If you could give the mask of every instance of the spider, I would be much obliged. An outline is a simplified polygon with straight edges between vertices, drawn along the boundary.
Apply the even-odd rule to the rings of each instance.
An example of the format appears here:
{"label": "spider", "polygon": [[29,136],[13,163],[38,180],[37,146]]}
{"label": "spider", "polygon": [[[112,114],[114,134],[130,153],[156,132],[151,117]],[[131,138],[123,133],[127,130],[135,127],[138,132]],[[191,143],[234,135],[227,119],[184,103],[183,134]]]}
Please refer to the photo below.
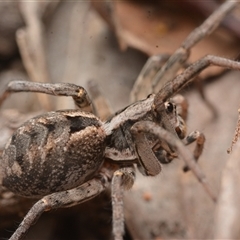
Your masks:
{"label": "spider", "polygon": [[[107,188],[111,188],[113,212],[113,234],[115,239],[122,239],[124,232],[123,199],[123,190],[131,188],[135,179],[135,167],[136,165],[142,174],[148,176],[157,176],[161,171],[161,163],[167,163],[176,157],[183,159],[188,167],[196,176],[212,199],[216,202],[216,196],[211,190],[204,175],[196,163],[196,161],[201,154],[204,142],[204,137],[202,133],[195,131],[186,137],[184,111],[179,103],[179,96],[173,96],[178,92],[204,69],[211,65],[240,70],[240,63],[224,58],[209,55],[190,65],[179,75],[169,78],[161,88],[156,87],[156,93],[151,94],[145,99],[136,101],[103,122],[95,115],[89,112],[91,101],[85,89],[77,85],[66,83],[53,84],[49,83],[37,83],[22,81],[14,81],[8,84],[0,99],[1,104],[10,93],[19,92],[39,92],[59,96],[71,96],[78,107],[88,111],[77,110],[64,110],[46,113],[31,119],[18,128],[6,145],[0,164],[1,177],[0,183],[15,193],[27,197],[34,197],[41,198],[32,207],[10,239],[22,239],[29,228],[40,216],[43,212],[48,210],[76,205],[95,197]],[[186,61],[191,47],[199,40],[213,31],[228,12],[235,7],[236,2],[227,1],[218,9],[198,28],[192,32],[183,44],[167,62],[156,76],[153,82],[153,87],[157,86],[160,72],[167,73],[170,67],[175,75],[180,63]],[[184,146],[195,141],[197,143],[193,154]]]}

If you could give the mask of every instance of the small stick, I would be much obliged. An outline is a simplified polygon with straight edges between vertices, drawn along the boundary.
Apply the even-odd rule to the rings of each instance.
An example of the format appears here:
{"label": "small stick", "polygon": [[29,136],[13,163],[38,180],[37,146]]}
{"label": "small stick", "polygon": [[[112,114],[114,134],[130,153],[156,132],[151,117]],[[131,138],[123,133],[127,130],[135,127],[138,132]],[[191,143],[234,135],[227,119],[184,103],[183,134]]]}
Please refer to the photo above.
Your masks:
{"label": "small stick", "polygon": [[239,107],[238,112],[239,116],[238,117],[237,125],[236,127],[234,136],[232,140],[231,146],[227,149],[227,153],[230,154],[232,151],[233,147],[237,142],[240,136],[240,109]]}

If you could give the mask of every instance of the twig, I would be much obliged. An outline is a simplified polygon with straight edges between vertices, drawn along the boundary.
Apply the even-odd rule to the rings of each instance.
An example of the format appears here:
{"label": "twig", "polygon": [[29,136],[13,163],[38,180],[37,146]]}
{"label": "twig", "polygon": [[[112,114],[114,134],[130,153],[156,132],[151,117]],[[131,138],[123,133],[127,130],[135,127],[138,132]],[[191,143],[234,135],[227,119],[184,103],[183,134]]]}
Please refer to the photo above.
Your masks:
{"label": "twig", "polygon": [[222,180],[221,185],[221,189],[216,210],[215,218],[214,231],[214,239],[239,239],[240,235],[239,218],[240,220],[240,209],[239,205],[240,199],[240,187],[239,189],[240,181],[240,176],[239,172],[240,166],[240,142],[238,141],[235,146],[231,155],[227,162],[226,166],[223,172]]}

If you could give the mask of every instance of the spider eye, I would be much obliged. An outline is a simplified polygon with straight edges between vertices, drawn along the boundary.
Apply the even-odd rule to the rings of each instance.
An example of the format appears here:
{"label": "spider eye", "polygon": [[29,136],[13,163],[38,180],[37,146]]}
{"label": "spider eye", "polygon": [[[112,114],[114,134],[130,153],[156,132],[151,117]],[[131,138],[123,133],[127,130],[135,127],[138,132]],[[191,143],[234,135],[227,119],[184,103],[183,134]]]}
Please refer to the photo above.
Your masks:
{"label": "spider eye", "polygon": [[174,108],[173,104],[171,102],[167,102],[169,103],[166,103],[166,109],[169,113],[173,112]]}

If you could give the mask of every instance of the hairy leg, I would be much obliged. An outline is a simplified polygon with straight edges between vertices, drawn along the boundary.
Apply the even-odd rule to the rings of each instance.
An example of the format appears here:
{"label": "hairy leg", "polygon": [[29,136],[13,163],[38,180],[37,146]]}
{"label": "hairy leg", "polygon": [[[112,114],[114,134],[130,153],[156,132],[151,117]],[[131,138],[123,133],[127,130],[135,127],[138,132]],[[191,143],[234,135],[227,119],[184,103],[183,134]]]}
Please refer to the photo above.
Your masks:
{"label": "hairy leg", "polygon": [[11,81],[7,86],[5,90],[0,95],[0,106],[6,98],[12,93],[21,92],[34,92],[43,93],[56,96],[68,96],[72,97],[76,105],[80,108],[85,110],[90,109],[91,105],[91,101],[86,91],[83,87],[78,86],[74,84],[66,83],[41,83],[25,81]]}
{"label": "hairy leg", "polygon": [[132,165],[127,167],[124,167],[116,171],[113,176],[112,183],[112,198],[113,218],[113,231],[114,239],[117,240],[121,240],[123,239],[124,231],[124,218],[123,197],[123,191],[131,188],[134,182],[135,178],[135,171]]}

